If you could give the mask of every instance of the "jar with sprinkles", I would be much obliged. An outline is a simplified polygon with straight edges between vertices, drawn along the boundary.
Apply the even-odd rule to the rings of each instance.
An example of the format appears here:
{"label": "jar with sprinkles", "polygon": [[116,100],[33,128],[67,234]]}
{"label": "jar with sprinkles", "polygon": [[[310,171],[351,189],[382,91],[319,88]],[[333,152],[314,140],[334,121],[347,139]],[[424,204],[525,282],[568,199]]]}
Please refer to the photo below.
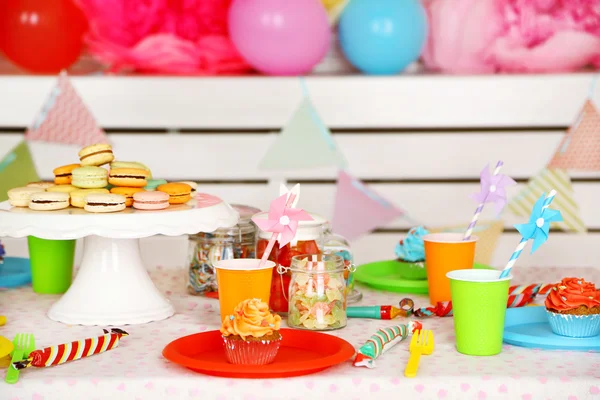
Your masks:
{"label": "jar with sprinkles", "polygon": [[220,260],[244,258],[255,258],[256,242],[256,227],[251,220],[252,215],[260,212],[260,210],[249,206],[232,204],[232,208],[239,212],[240,217],[237,225],[231,228],[223,228],[210,233],[200,233],[189,236],[188,268],[189,266],[187,289],[188,293],[195,295],[200,295],[218,298],[218,290],[214,263]]}

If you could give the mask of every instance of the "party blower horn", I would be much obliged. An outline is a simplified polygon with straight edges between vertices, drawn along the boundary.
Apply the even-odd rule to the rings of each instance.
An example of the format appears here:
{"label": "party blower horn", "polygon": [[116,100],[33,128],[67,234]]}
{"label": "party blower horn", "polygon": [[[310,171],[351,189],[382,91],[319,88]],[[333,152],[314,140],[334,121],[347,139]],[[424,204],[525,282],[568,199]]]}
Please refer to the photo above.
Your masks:
{"label": "party blower horn", "polygon": [[495,203],[497,215],[499,214],[507,203],[505,188],[516,184],[513,179],[505,175],[499,173],[503,165],[503,161],[498,161],[495,169],[493,175],[490,175],[489,169],[489,165],[486,165],[480,174],[480,192],[470,197],[479,203],[479,204],[468,227],[463,240],[469,240],[486,203],[491,202]]}
{"label": "party blower horn", "polygon": [[253,222],[261,229],[266,232],[272,232],[271,238],[260,261],[259,268],[263,266],[268,259],[277,240],[280,248],[284,247],[294,239],[300,221],[310,221],[314,219],[308,213],[301,209],[294,208],[296,198],[299,196],[300,188],[298,183],[294,188],[271,202],[267,219],[252,218]]}
{"label": "party blower horn", "polygon": [[556,190],[551,190],[549,194],[545,197],[545,193],[541,196],[535,204],[528,223],[515,225],[515,227],[522,236],[522,238],[512,255],[506,266],[500,275],[500,279],[506,278],[509,274],[516,261],[527,243],[529,239],[533,239],[532,254],[548,239],[551,222],[559,222],[563,221],[560,211],[548,208],[556,195]]}

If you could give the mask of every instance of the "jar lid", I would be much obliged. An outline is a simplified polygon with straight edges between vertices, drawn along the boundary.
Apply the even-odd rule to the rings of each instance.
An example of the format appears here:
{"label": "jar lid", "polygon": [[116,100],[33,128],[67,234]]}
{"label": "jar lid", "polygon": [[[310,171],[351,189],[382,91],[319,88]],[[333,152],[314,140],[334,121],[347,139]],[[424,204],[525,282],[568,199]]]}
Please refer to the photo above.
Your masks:
{"label": "jar lid", "polygon": [[316,254],[314,255],[301,255],[293,256],[291,261],[290,270],[292,271],[318,273],[340,272],[344,270],[345,266],[344,260],[341,256],[332,254]]}
{"label": "jar lid", "polygon": [[[311,221],[298,221],[298,228],[296,233],[295,240],[299,240],[303,241],[310,240],[318,240],[323,234],[323,228],[327,222],[327,219],[317,214],[309,213],[309,215],[314,219]],[[270,239],[273,233],[264,231],[259,228],[258,230],[259,234],[258,234],[261,239]],[[252,218],[259,219],[268,219],[268,212],[262,212],[253,216]]]}
{"label": "jar lid", "polygon": [[262,210],[250,206],[235,204],[231,204],[231,207],[239,213],[239,219],[237,225],[229,228],[220,228],[210,233],[199,233],[195,235],[190,235],[190,239],[215,240],[227,240],[229,241],[234,240],[244,235],[250,234],[254,235],[256,228],[251,222],[251,217]]}

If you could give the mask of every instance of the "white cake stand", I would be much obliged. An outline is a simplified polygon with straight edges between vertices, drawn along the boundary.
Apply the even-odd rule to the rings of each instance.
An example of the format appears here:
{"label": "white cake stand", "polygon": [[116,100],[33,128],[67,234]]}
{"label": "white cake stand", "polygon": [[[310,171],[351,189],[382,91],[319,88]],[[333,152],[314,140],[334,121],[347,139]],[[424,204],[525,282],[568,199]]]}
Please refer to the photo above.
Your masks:
{"label": "white cake stand", "polygon": [[224,202],[199,209],[193,201],[185,205],[171,206],[167,210],[155,211],[144,211],[128,209],[118,213],[104,214],[92,214],[76,208],[45,212],[9,206],[8,202],[0,203],[0,235],[17,238],[32,236],[44,239],[61,240],[84,238],[84,251],[80,269],[68,291],[50,308],[48,315],[50,319],[72,325],[116,325],[139,324],[166,319],[174,314],[174,308],[157,289],[148,274],[140,255],[139,239],[156,235],[177,236],[202,232],[211,232],[219,228],[235,226],[239,217],[238,212]]}

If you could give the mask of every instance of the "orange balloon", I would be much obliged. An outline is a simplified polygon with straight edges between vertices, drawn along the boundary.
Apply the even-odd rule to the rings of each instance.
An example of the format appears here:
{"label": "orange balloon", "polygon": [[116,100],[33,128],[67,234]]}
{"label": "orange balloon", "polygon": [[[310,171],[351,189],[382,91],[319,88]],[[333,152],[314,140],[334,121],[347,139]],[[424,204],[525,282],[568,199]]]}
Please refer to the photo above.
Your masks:
{"label": "orange balloon", "polygon": [[73,64],[79,57],[84,48],[83,37],[88,28],[87,20],[81,10],[70,0],[0,0],[0,50],[17,66],[34,73],[57,73]]}

